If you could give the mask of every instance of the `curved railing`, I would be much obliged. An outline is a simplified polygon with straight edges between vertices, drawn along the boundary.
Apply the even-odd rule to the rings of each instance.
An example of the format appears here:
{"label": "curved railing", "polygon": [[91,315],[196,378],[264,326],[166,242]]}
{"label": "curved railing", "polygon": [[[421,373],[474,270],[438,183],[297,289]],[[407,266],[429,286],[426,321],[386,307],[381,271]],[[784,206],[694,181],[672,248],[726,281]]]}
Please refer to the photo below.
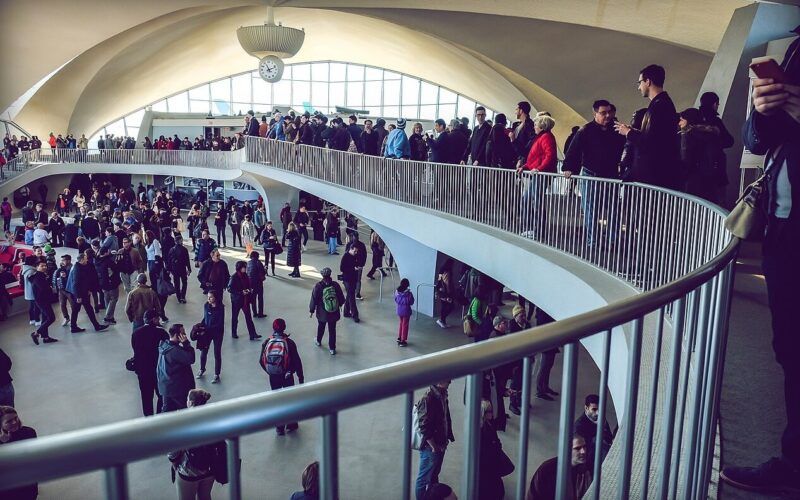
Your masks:
{"label": "curved railing", "polygon": [[[508,237],[529,238],[573,254],[644,289],[643,293],[596,310],[517,334],[279,391],[237,398],[185,412],[112,424],[4,446],[0,451],[0,485],[7,487],[100,469],[105,469],[107,498],[127,498],[126,464],[176,449],[227,439],[231,498],[242,498],[238,466],[240,437],[289,421],[321,417],[321,498],[331,499],[337,496],[338,472],[337,416],[340,411],[404,393],[403,467],[399,490],[409,499],[411,467],[410,426],[413,391],[442,379],[467,378],[463,498],[477,499],[477,465],[481,372],[522,358],[524,387],[516,465],[517,483],[516,498],[522,499],[528,482],[527,462],[531,363],[534,353],[565,345],[559,436],[559,499],[566,495],[576,383],[577,342],[598,334],[602,339],[600,420],[604,419],[612,335],[626,335],[629,355],[626,372],[625,411],[615,443],[605,461],[596,460],[592,498],[618,497],[699,498],[706,496],[711,469],[734,258],[738,242],[722,230],[723,210],[691,197],[653,187],[582,178],[575,179],[582,206],[578,208],[573,187],[563,177],[540,174],[517,176],[512,171],[383,159],[258,139],[247,139],[246,161],[281,169],[411,205],[436,210],[443,217],[456,216],[504,230]],[[176,152],[192,163],[192,152]]]}

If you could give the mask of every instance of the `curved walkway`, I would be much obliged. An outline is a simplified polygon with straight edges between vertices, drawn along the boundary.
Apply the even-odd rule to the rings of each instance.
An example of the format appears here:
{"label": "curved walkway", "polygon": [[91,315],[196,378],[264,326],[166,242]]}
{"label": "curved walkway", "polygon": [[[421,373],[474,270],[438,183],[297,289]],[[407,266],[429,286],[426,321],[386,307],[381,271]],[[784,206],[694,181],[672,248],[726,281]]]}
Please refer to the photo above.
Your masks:
{"label": "curved walkway", "polygon": [[[679,276],[681,272],[686,272],[699,265],[722,249],[724,233],[720,233],[719,214],[705,209],[695,201],[684,198],[680,204],[662,204],[670,201],[673,196],[669,193],[640,186],[626,186],[624,198],[628,202],[637,198],[636,192],[653,193],[641,198],[641,203],[653,204],[659,209],[651,213],[648,208],[647,216],[659,216],[656,220],[646,219],[642,222],[643,214],[640,209],[637,221],[626,219],[629,237],[633,226],[637,228],[638,238],[633,242],[628,243],[629,248],[633,245],[634,252],[625,257],[620,257],[619,253],[614,257],[612,249],[593,250],[587,254],[580,245],[581,228],[566,230],[568,238],[552,239],[552,231],[544,236],[543,240],[556,247],[573,237],[578,239],[578,248],[582,256],[592,261],[594,256],[607,263],[625,261],[636,264],[638,268],[634,270],[629,267],[624,271],[628,273],[638,272],[641,287],[650,288],[656,286],[664,279],[669,280],[671,276]],[[345,187],[355,187],[354,183],[363,188],[377,187],[384,191],[384,196],[405,203],[414,202],[424,190],[420,189],[408,189],[412,186],[422,187],[428,177],[430,169],[437,169],[439,165],[423,164],[419,165],[412,162],[382,162],[377,170],[363,170],[364,162],[372,161],[356,155],[338,156],[334,153],[314,151],[315,147],[305,150],[288,149],[284,151],[272,151],[269,157],[273,158],[271,164],[285,170],[298,169],[301,175],[308,175],[308,170],[317,170],[314,178],[324,181],[345,181]],[[480,218],[492,215],[481,202],[485,202],[492,190],[480,189],[494,184],[478,184],[474,182],[491,169],[483,169],[462,168],[456,171],[454,166],[440,166],[458,174],[454,177],[448,177],[447,172],[440,174],[433,173],[433,185],[436,190],[443,186],[454,187],[468,185],[471,181],[473,189],[467,190],[466,195],[459,198],[447,198],[448,190],[431,192],[416,204],[424,208],[429,207],[429,202],[436,204],[439,210],[452,213],[460,217],[476,219],[480,223],[489,224],[490,221]],[[641,421],[641,415],[652,415],[656,407],[647,408],[651,393],[656,395],[652,402],[664,405],[661,382],[652,387],[647,382],[639,384],[638,377],[634,377],[637,385],[633,393],[628,392],[627,400],[639,407],[635,429],[623,429],[628,435],[628,444],[635,442],[637,449],[641,450],[639,441],[650,440],[649,436],[644,436],[646,420]],[[645,348],[642,352],[643,371],[654,354],[664,353],[660,364],[657,357],[651,363],[657,375],[665,367],[667,358],[673,355],[666,349],[659,349],[658,343],[653,343],[645,337]],[[689,318],[687,324],[699,326],[699,330],[692,332],[702,336],[693,339],[712,348],[716,340],[709,337],[710,331],[703,331],[706,322],[712,328],[711,317],[701,314],[698,318],[696,309]],[[639,464],[635,464],[634,470],[623,471],[618,480],[626,483],[632,481],[636,492],[642,476],[647,478]],[[258,144],[249,143],[248,157],[271,148],[285,148],[292,145],[272,144],[273,141],[259,141]],[[555,212],[551,210],[550,215],[557,215],[557,211],[563,208],[559,202],[564,201],[563,197],[556,198],[552,189],[557,184],[553,182],[546,190],[539,193],[548,195],[547,203],[550,210],[556,202]],[[699,225],[692,228],[680,227],[678,222],[665,219],[667,215],[689,216],[702,221]],[[685,366],[684,387],[693,373],[689,371],[689,349],[682,358]],[[605,472],[610,462],[615,463],[622,447],[615,445],[604,467]],[[609,486],[609,493],[616,482],[614,475],[606,474],[603,481],[603,491]],[[687,408],[691,398],[692,404],[700,405],[700,395],[691,396],[691,386],[682,405],[686,403]],[[700,298],[707,305],[712,297],[710,288],[708,294],[694,295],[695,309]],[[622,199],[622,186],[616,185],[603,188],[617,194],[613,199]],[[664,250],[669,250],[670,259],[659,259],[657,264],[649,259],[660,254]],[[515,180],[507,189],[498,191],[511,194],[520,192]],[[517,244],[526,238],[520,239],[515,229],[503,239],[513,240]],[[495,181],[504,181],[512,178],[501,172],[494,172]],[[512,222],[512,228],[502,228],[507,231],[514,228],[525,227],[528,223],[518,220]],[[664,345],[670,344],[670,329],[664,328]],[[382,182],[365,183],[373,173],[381,175],[377,178]],[[659,439],[653,439],[654,454],[658,455],[660,443]],[[714,297],[725,292],[724,285],[717,289],[715,284]],[[634,346],[641,340],[636,332],[630,332],[631,338],[635,339]],[[556,232],[561,231],[558,218],[554,216]],[[641,368],[634,362],[628,370],[637,370]],[[694,368],[698,373],[704,373],[701,365]],[[650,232],[659,231],[659,237],[653,238]],[[687,229],[694,231],[694,235],[685,235]],[[387,196],[386,190],[392,190],[396,194]],[[657,436],[662,434],[658,430],[660,419],[656,424]],[[689,437],[706,438],[702,435],[694,436],[690,431]],[[700,362],[702,363],[704,350],[700,350]],[[669,233],[670,227],[681,233]],[[466,179],[462,177],[466,172],[472,177]],[[412,198],[404,199],[404,194],[410,194]],[[360,176],[353,177],[354,172],[360,172]],[[674,366],[670,373],[677,373]],[[703,385],[698,385],[699,389],[708,390],[704,389]],[[633,477],[628,476],[627,472],[633,473]],[[479,194],[483,200],[474,197]],[[698,379],[698,384],[706,384]],[[682,484],[682,480],[678,478],[678,484]],[[584,179],[579,182],[592,182]],[[665,380],[667,373],[660,379]],[[533,180],[529,183],[533,189]],[[650,245],[641,245],[650,241]],[[674,239],[669,234],[676,234]],[[645,328],[646,335],[650,328]],[[650,325],[646,320],[644,326]],[[612,467],[609,472],[615,472]],[[572,213],[576,213],[573,206]],[[502,342],[494,344],[499,346]],[[613,207],[608,210],[614,211]]]}

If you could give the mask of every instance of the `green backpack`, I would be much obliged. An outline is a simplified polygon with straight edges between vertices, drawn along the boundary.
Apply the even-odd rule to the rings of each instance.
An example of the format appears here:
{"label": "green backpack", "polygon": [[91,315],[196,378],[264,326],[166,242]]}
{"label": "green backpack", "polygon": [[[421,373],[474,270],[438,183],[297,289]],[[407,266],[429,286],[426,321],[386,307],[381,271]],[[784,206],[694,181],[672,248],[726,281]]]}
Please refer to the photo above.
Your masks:
{"label": "green backpack", "polygon": [[323,288],[322,294],[322,298],[323,306],[326,312],[331,313],[338,311],[339,307],[339,302],[337,297],[336,290],[332,283]]}

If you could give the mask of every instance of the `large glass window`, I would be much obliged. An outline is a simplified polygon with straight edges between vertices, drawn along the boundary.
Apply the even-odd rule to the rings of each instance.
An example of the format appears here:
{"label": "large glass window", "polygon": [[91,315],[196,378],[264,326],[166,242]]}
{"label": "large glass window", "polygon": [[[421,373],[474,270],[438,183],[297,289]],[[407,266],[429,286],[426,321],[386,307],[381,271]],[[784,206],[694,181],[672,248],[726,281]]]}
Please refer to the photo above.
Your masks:
{"label": "large glass window", "polygon": [[250,73],[231,78],[232,90],[232,100],[236,102],[247,103],[253,102],[251,91],[252,79]]}
{"label": "large glass window", "polygon": [[[465,116],[473,120],[475,107],[480,104],[468,97],[415,77],[376,67],[333,61],[287,64],[281,81],[274,84],[263,81],[256,71],[249,71],[211,82],[207,82],[149,105],[156,112],[211,114],[215,116],[228,116],[246,112],[251,109],[261,112],[269,112],[276,106],[293,108],[297,112],[304,113],[306,104],[323,113],[335,112],[335,106],[368,110],[370,116],[384,116],[391,119],[402,117],[411,120],[433,120],[437,118],[448,119]],[[140,127],[144,113],[144,107],[94,132],[93,139],[105,131],[118,135],[135,135]],[[495,111],[487,108],[487,118],[494,118]]]}
{"label": "large glass window", "polygon": [[172,113],[185,113],[189,111],[188,95],[185,92],[169,98],[167,100],[168,111]]}

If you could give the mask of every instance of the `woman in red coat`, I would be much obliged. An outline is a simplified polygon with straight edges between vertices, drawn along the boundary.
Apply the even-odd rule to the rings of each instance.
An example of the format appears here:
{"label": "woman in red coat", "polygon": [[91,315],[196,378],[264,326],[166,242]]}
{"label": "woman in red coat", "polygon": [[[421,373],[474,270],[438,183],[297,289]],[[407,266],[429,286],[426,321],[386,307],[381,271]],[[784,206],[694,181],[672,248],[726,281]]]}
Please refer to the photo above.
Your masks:
{"label": "woman in red coat", "polygon": [[550,183],[550,177],[537,175],[540,172],[556,173],[557,169],[557,148],[555,138],[551,131],[555,124],[553,118],[547,115],[537,115],[533,120],[536,136],[533,141],[525,163],[517,166],[517,174],[528,173],[522,177],[525,184],[522,196],[521,211],[521,218],[523,229],[531,237],[541,240],[546,222],[546,208],[544,204],[544,195]]}

